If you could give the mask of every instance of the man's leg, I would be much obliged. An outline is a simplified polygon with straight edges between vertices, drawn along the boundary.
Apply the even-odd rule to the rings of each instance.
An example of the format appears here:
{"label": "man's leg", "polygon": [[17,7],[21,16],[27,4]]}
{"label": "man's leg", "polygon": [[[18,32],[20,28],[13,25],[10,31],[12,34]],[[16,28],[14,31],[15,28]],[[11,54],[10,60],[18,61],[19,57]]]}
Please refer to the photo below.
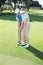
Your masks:
{"label": "man's leg", "polygon": [[25,47],[29,47],[29,39],[28,34],[30,29],[30,25],[31,24],[27,23],[24,29],[24,42],[27,44],[23,47],[27,48]]}
{"label": "man's leg", "polygon": [[21,43],[21,32],[18,28],[18,41],[17,45],[20,45]]}
{"label": "man's leg", "polygon": [[21,44],[21,32],[18,28],[18,40]]}
{"label": "man's leg", "polygon": [[30,29],[30,25],[31,24],[27,23],[25,28],[24,33],[25,42],[29,43],[29,39],[28,34]]}

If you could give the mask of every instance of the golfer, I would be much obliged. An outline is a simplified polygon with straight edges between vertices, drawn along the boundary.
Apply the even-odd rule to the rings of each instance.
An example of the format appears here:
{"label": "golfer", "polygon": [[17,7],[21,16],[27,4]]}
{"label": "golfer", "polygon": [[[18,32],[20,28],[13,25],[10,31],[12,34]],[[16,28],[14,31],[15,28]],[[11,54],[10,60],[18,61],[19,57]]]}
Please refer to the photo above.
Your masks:
{"label": "golfer", "polygon": [[29,23],[30,19],[28,13],[27,14],[24,8],[22,8],[21,10],[22,18],[23,29],[21,24],[21,30],[23,34],[22,37],[23,35],[23,43],[21,44],[23,44],[25,48],[29,47],[29,39],[28,35],[30,28],[30,21]]}
{"label": "golfer", "polygon": [[21,28],[22,17],[21,17],[19,8],[16,8],[15,11],[16,15],[16,19],[18,24],[18,41],[17,45],[21,45],[21,33],[20,26]]}

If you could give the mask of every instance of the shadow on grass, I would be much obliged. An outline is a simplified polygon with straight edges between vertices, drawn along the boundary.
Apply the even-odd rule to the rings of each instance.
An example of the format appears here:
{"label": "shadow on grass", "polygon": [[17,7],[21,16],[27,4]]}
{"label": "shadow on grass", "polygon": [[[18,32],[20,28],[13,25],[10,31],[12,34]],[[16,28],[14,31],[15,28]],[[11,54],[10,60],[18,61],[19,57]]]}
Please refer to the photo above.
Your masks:
{"label": "shadow on grass", "polygon": [[[4,13],[3,12],[1,13],[0,11],[0,18],[1,20],[5,20],[16,21],[15,13],[14,12],[12,13],[8,12]],[[43,16],[40,15],[43,15],[38,13],[38,14],[35,13],[31,14],[30,12],[29,16],[30,14],[30,22],[43,22]]]}
{"label": "shadow on grass", "polygon": [[43,16],[42,16],[38,14],[30,14],[30,22],[43,22]]}
{"label": "shadow on grass", "polygon": [[43,52],[42,52],[35,48],[31,46],[28,48],[26,49],[31,52],[36,56],[42,60],[43,60]]}
{"label": "shadow on grass", "polygon": [[10,13],[6,12],[8,13],[0,13],[0,18],[1,20],[5,20],[16,21],[15,13]]}

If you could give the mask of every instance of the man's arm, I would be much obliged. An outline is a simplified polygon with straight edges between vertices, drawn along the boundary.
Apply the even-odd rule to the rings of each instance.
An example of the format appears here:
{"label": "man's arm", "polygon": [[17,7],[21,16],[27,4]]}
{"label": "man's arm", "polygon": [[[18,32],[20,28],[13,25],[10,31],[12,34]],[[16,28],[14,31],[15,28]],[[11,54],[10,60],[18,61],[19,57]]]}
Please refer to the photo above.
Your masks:
{"label": "man's arm", "polygon": [[28,19],[27,17],[24,23],[24,28],[27,23]]}
{"label": "man's arm", "polygon": [[22,23],[20,29],[22,32],[22,30],[25,26],[27,24],[28,18],[27,17],[24,23],[23,21],[23,25]]}
{"label": "man's arm", "polygon": [[18,21],[18,26],[20,30],[21,25],[20,27],[20,23],[18,19],[17,23]]}
{"label": "man's arm", "polygon": [[21,32],[24,27],[24,24],[25,23],[21,24],[20,30]]}

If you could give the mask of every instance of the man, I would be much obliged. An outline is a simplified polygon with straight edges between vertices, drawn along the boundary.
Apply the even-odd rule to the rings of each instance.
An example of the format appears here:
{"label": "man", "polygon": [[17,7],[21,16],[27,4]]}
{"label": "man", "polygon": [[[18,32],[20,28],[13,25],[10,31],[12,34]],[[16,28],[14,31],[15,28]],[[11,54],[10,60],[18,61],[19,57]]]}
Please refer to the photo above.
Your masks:
{"label": "man", "polygon": [[21,31],[23,31],[23,36],[22,34],[23,38],[23,42],[22,45],[23,43],[25,48],[29,47],[29,42],[28,33],[30,29],[30,25],[29,18],[30,20],[28,13],[27,14],[24,8],[23,7],[21,11],[22,17],[23,29],[21,25]]}
{"label": "man", "polygon": [[19,8],[16,8],[15,10],[17,23],[18,23],[18,41],[17,45],[21,45],[21,30],[20,29],[22,21],[22,17],[21,17]]}

